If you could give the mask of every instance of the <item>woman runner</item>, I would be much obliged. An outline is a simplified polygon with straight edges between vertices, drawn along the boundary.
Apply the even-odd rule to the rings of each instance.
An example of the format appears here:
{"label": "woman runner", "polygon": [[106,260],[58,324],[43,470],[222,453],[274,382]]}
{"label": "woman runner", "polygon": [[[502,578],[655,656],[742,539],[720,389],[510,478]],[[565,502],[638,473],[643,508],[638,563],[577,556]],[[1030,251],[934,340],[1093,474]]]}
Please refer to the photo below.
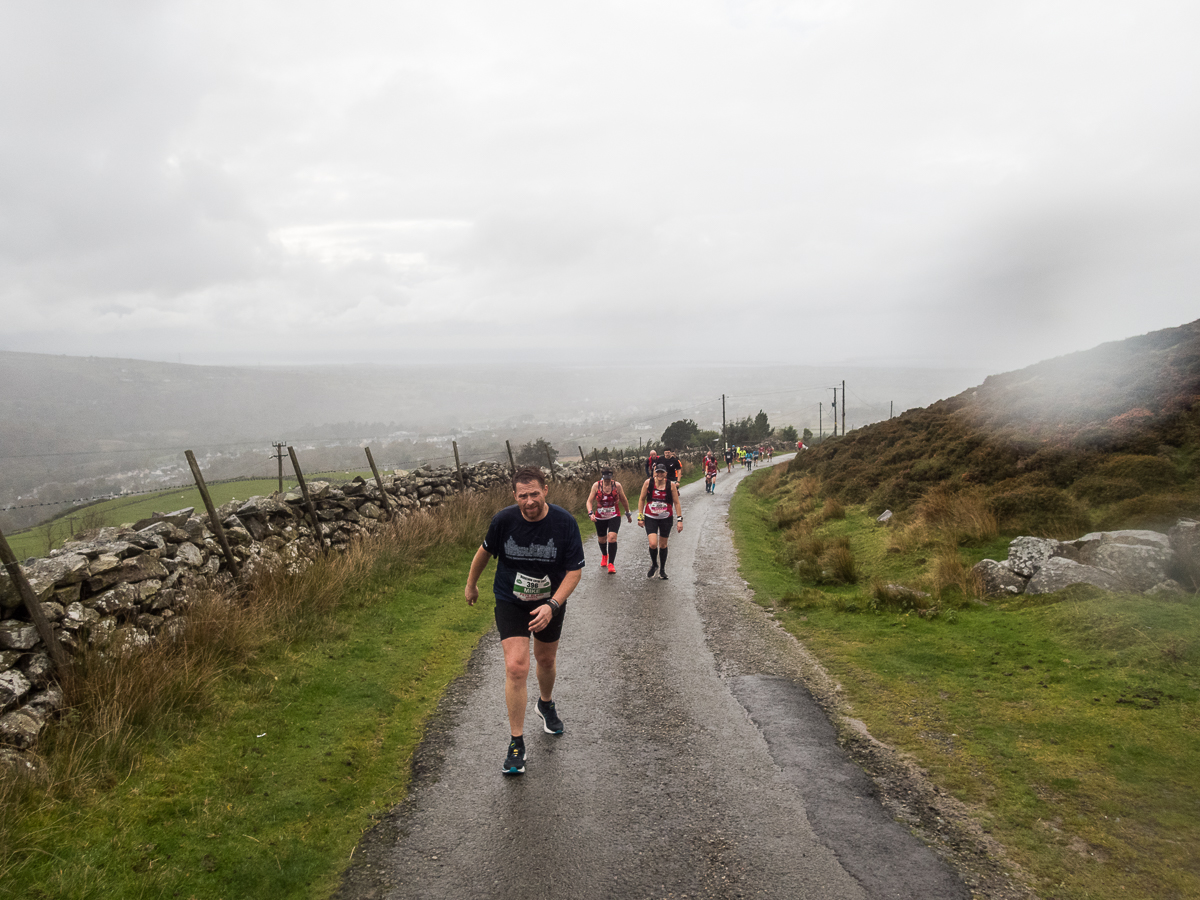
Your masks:
{"label": "woman runner", "polygon": [[707,453],[704,461],[705,483],[705,490],[709,493],[715,493],[715,479],[719,470],[718,464],[711,451]]}
{"label": "woman runner", "polygon": [[632,522],[630,505],[621,484],[613,480],[613,471],[609,466],[601,469],[601,479],[594,484],[587,500],[588,515],[595,524],[599,546],[602,554],[601,567],[606,568],[609,574],[615,573],[615,557],[617,550],[617,538],[620,525],[620,507],[624,507],[626,520]]}
{"label": "woman runner", "polygon": [[669,480],[666,465],[660,463],[655,466],[653,476],[643,484],[639,498],[639,524],[644,527],[648,535],[651,565],[646,577],[653,577],[657,570],[662,580],[668,579],[665,568],[670,530],[675,518],[673,511],[678,515],[677,530],[682,532],[682,513],[677,485]]}

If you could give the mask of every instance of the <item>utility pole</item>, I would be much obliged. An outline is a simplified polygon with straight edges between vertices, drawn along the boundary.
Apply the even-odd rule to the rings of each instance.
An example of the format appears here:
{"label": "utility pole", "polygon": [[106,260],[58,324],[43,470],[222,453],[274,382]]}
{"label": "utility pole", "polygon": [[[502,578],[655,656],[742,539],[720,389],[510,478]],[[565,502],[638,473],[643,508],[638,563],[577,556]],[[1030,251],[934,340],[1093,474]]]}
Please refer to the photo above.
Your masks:
{"label": "utility pole", "polygon": [[823,442],[823,402],[819,402],[819,437]]}
{"label": "utility pole", "polygon": [[889,419],[894,417],[894,401],[890,401],[889,410]]}
{"label": "utility pole", "polygon": [[727,448],[728,444],[726,436],[726,399],[724,394],[722,394],[722,438],[723,448]]}
{"label": "utility pole", "polygon": [[838,408],[837,399],[838,388],[834,387],[832,389],[834,397],[832,406],[833,418],[833,425],[832,436],[837,438],[838,434],[837,413]]}
{"label": "utility pole", "polygon": [[846,431],[846,413],[845,409],[846,405],[845,392],[845,382],[843,379],[842,384],[842,405],[841,409],[842,413],[842,434],[845,435]]}
{"label": "utility pole", "polygon": [[283,465],[282,461],[284,457],[283,450],[286,442],[276,442],[272,444],[277,453],[271,458],[277,459],[278,465],[278,492],[283,493]]}

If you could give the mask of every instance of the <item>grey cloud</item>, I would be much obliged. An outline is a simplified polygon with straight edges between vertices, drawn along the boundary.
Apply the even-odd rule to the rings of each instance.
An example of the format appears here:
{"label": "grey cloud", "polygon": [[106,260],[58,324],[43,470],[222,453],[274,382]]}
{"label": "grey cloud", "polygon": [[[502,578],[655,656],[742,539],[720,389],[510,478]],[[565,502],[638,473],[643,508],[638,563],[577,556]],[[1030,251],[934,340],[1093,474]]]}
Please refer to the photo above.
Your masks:
{"label": "grey cloud", "polygon": [[515,316],[536,322],[551,352],[578,353],[575,341],[601,335],[621,358],[826,362],[843,358],[988,363],[1005,367],[1180,321],[1196,271],[1200,62],[1192,46],[1199,14],[1191,5],[1069,1],[985,7],[931,0],[901,5],[874,0],[600,3],[373,2],[228,4],[175,1],[66,8],[44,3],[14,7],[0,45],[0,289],[10,349],[187,348],[194,342],[356,359],[420,341],[425,353],[505,354]]}

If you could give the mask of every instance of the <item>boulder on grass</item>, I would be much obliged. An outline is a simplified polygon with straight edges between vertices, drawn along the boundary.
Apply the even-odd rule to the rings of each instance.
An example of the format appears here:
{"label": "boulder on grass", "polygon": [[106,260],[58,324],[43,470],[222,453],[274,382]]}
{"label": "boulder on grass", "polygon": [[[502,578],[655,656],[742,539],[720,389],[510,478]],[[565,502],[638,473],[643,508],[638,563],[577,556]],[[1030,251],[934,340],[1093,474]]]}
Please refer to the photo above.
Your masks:
{"label": "boulder on grass", "polygon": [[1024,593],[1031,595],[1052,593],[1076,584],[1088,584],[1113,592],[1129,590],[1128,586],[1115,574],[1106,570],[1083,564],[1061,557],[1052,557],[1044,562],[1030,580]]}
{"label": "boulder on grass", "polygon": [[1002,562],[986,559],[976,564],[973,569],[979,578],[985,596],[992,597],[1021,595],[1025,590],[1030,578],[1015,573],[1007,561]]}

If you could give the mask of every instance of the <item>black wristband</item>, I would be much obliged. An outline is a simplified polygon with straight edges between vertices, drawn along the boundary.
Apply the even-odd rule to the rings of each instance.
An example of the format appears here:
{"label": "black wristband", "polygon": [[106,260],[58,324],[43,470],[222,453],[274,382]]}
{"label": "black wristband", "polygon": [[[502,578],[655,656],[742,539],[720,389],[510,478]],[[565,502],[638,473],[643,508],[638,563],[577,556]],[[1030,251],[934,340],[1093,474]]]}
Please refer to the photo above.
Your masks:
{"label": "black wristband", "polygon": [[557,613],[561,608],[561,604],[553,598],[550,598],[547,602],[552,608],[553,613]]}

